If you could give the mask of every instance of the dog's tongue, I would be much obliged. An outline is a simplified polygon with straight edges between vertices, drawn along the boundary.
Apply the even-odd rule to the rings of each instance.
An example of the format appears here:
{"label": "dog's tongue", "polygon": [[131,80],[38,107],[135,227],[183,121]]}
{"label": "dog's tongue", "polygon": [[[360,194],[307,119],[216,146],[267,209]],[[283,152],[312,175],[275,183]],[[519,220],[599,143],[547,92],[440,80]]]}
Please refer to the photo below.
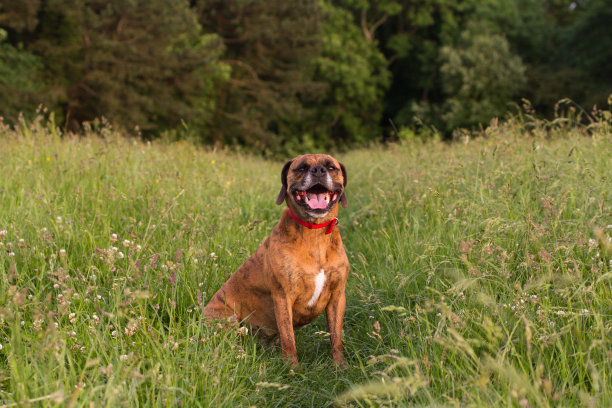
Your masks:
{"label": "dog's tongue", "polygon": [[312,193],[308,193],[308,204],[310,208],[315,209],[324,209],[327,207],[328,203],[325,198],[327,194],[323,193],[319,194]]}

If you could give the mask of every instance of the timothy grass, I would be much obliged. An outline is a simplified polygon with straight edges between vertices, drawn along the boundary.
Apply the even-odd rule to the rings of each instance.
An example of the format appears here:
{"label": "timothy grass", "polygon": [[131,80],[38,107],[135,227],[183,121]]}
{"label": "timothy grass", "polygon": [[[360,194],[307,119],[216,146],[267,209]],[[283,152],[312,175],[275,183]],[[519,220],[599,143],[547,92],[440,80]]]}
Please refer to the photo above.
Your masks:
{"label": "timothy grass", "polygon": [[334,369],[323,316],[296,333],[300,365],[293,370],[283,362],[278,347],[268,350],[236,326],[203,325],[202,310],[209,297],[258,246],[278,220],[281,208],[274,205],[282,164],[240,154],[204,149],[185,143],[144,143],[121,137],[106,126],[85,137],[63,136],[44,118],[0,131],[0,407],[13,406],[160,406],[213,407],[425,406],[532,407],[612,405],[612,261],[612,139],[609,113],[604,112],[588,127],[562,122],[546,123],[520,118],[451,144],[413,141],[336,155],[348,167],[348,209],[340,211],[340,228],[351,264],[344,329],[347,369]]}

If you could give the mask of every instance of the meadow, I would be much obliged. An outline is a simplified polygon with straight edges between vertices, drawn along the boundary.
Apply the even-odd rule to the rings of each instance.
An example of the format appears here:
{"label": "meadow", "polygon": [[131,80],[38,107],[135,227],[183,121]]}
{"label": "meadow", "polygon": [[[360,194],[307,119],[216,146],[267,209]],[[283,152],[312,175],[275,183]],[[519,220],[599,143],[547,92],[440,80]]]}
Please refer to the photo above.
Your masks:
{"label": "meadow", "polygon": [[210,296],[259,245],[278,220],[282,208],[275,205],[282,164],[243,153],[199,147],[187,142],[146,142],[125,138],[107,126],[92,128],[86,137],[63,135],[46,116],[0,130],[0,407],[195,407],[454,406],[499,407],[612,406],[612,119],[604,110],[588,126],[561,119],[549,123],[519,116],[503,124],[494,123],[477,135],[466,133],[453,143],[412,139],[400,143],[335,154],[348,168],[348,209],[340,209],[340,229],[351,265],[343,336],[348,370],[334,368],[323,316],[296,332],[299,366],[293,369],[283,362],[278,346],[266,349],[237,325],[204,325],[202,311]]}

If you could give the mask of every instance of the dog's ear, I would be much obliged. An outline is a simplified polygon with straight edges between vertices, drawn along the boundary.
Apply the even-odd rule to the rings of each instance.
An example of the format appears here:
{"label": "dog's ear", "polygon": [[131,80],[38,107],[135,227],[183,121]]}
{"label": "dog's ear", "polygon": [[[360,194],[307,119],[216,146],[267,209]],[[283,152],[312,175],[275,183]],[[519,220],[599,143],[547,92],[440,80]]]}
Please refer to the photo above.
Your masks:
{"label": "dog's ear", "polygon": [[285,200],[285,199],[287,192],[287,177],[288,171],[293,160],[289,160],[284,166],[281,173],[281,182],[282,184],[280,192],[276,200],[276,204],[278,205],[282,204]]}
{"label": "dog's ear", "polygon": [[[341,163],[340,164],[339,162],[343,177],[343,186],[346,187],[347,183],[347,174],[345,166]],[[342,204],[343,208],[347,208],[348,204],[348,202],[344,190],[340,198],[341,206]]]}

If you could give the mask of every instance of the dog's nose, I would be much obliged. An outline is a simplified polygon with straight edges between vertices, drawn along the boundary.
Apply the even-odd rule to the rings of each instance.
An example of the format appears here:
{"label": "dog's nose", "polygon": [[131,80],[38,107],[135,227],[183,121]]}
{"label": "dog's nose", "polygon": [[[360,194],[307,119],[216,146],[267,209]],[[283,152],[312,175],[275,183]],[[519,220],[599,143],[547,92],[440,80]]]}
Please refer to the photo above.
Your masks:
{"label": "dog's nose", "polygon": [[320,165],[315,165],[317,166],[313,166],[310,170],[313,176],[324,176],[327,172],[326,168],[325,167]]}

